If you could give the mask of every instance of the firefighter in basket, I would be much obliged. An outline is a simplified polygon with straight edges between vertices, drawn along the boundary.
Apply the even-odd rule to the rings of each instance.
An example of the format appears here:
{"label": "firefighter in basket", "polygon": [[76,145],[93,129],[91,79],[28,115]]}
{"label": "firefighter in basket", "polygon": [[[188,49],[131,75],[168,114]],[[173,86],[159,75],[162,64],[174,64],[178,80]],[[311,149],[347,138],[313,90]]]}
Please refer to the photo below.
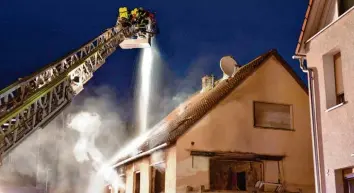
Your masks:
{"label": "firefighter in basket", "polygon": [[122,26],[123,27],[127,27],[132,25],[140,29],[143,33],[147,31],[151,32],[155,31],[156,24],[155,15],[149,11],[145,10],[141,7],[137,8],[132,9],[134,10],[129,11],[127,7],[122,7],[120,8],[119,9],[119,17],[118,21]]}
{"label": "firefighter in basket", "polygon": [[120,9],[119,7],[119,12],[118,23],[119,23],[123,26],[121,27],[126,27],[130,25],[130,15],[127,7],[121,7]]}

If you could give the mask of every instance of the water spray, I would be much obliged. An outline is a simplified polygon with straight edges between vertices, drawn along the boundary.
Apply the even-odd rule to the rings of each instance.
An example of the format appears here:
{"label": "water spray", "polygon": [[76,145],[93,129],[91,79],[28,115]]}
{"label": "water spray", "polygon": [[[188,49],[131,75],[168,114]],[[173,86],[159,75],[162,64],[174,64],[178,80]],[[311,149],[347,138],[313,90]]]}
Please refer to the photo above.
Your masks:
{"label": "water spray", "polygon": [[152,39],[152,43],[150,48],[145,48],[143,49],[140,57],[139,66],[140,71],[139,74],[139,84],[138,112],[139,120],[138,118],[139,126],[139,132],[141,133],[146,131],[148,127],[149,102],[151,95],[151,89],[153,70],[153,64],[155,52],[157,51],[155,41],[156,40]]}
{"label": "water spray", "polygon": [[[129,156],[139,156],[141,152],[137,149],[145,142],[153,130],[148,130],[148,123],[149,103],[151,95],[152,86],[154,56],[159,53],[153,39],[152,47],[143,49],[140,56],[139,69],[139,78],[138,89],[139,93],[138,100],[138,107],[137,111],[139,118],[137,121],[139,122],[139,135],[124,147],[119,149],[119,151],[109,159],[106,159],[96,146],[94,142],[98,135],[101,122],[100,116],[94,113],[82,112],[76,115],[71,121],[69,127],[79,132],[80,133],[80,137],[74,149],[75,158],[79,162],[85,162],[83,161],[91,162],[94,170],[94,174],[92,177],[87,190],[87,193],[96,193],[102,190],[105,185],[109,184],[111,188],[111,192],[116,193],[120,189],[125,189],[125,184],[119,176],[115,168],[118,166],[116,162]],[[159,148],[165,147],[167,145],[165,144]]]}

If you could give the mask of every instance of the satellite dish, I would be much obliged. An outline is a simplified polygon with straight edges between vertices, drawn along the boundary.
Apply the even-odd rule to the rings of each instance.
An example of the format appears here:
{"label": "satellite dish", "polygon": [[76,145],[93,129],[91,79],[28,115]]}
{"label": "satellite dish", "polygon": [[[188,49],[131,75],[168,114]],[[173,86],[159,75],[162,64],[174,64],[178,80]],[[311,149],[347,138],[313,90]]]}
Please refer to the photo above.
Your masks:
{"label": "satellite dish", "polygon": [[237,68],[237,63],[233,58],[232,56],[225,56],[221,58],[220,63],[220,67],[224,74],[224,78],[232,77],[235,73]]}

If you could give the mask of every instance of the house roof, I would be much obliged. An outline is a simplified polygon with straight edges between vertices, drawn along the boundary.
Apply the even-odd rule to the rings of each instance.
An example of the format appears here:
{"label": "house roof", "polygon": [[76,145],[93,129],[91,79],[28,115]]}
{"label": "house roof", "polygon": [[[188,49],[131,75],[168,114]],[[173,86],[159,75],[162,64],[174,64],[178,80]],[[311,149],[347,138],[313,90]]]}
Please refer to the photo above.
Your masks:
{"label": "house roof", "polygon": [[301,30],[298,42],[296,47],[295,54],[299,54],[300,52],[301,46],[305,43],[303,42],[304,38],[304,35],[307,25],[310,14],[312,8],[313,0],[309,0],[309,2],[305,16],[303,24]]}
{"label": "house roof", "polygon": [[309,0],[308,6],[305,15],[300,34],[296,48],[295,53],[297,55],[302,55],[302,56],[306,55],[306,46],[305,48],[306,43],[322,30],[324,26],[320,26],[324,24],[320,21],[324,18],[323,14],[326,14],[326,6],[328,6],[328,0]]}
{"label": "house roof", "polygon": [[282,65],[298,83],[304,90],[307,94],[307,87],[300,79],[282,57],[278,54],[277,50],[273,49],[256,58],[247,64],[240,67],[234,76],[224,80],[222,80],[211,90],[200,93],[196,93],[170,113],[170,114],[163,119],[163,124],[156,125],[152,130],[143,145],[139,147],[140,151],[144,152],[156,147],[165,143],[172,144],[194,124],[204,116],[234,89],[238,86],[258,69],[266,60],[272,56],[274,56],[279,60]]}

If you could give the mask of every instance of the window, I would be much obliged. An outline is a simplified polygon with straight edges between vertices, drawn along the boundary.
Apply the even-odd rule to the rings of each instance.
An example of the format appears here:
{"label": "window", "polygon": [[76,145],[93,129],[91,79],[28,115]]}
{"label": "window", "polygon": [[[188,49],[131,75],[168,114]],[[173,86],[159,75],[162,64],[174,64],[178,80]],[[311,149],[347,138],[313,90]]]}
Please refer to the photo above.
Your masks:
{"label": "window", "polygon": [[340,15],[341,15],[351,8],[354,4],[354,0],[338,0],[339,14]]}
{"label": "window", "polygon": [[345,101],[345,94],[344,81],[343,70],[342,66],[343,66],[341,55],[341,53],[336,49],[331,51],[323,56],[323,74],[326,100],[326,104],[327,110],[331,110],[335,107],[340,104],[343,104]]}
{"label": "window", "polygon": [[354,172],[353,168],[347,168],[343,169],[335,170],[336,188],[338,192],[349,193],[354,193]]}
{"label": "window", "polygon": [[344,88],[343,84],[342,67],[341,54],[339,53],[333,56],[334,64],[335,85],[336,99],[336,104],[339,104],[344,102]]}
{"label": "window", "polygon": [[151,171],[152,178],[152,182],[151,191],[153,193],[161,193],[165,192],[165,170],[163,165],[159,164],[157,165],[151,166],[152,173]]}
{"label": "window", "polygon": [[262,172],[262,164],[258,162],[240,161],[227,160],[211,159],[210,162],[210,187],[212,191],[223,191],[227,190],[240,191],[245,191],[250,190],[254,188],[257,181],[261,180]]}
{"label": "window", "polygon": [[291,105],[279,104],[270,103],[258,102],[254,102],[254,126],[257,127],[268,128],[283,129],[292,130],[292,107]]}
{"label": "window", "polygon": [[140,172],[136,172],[134,176],[134,193],[140,193]]}

